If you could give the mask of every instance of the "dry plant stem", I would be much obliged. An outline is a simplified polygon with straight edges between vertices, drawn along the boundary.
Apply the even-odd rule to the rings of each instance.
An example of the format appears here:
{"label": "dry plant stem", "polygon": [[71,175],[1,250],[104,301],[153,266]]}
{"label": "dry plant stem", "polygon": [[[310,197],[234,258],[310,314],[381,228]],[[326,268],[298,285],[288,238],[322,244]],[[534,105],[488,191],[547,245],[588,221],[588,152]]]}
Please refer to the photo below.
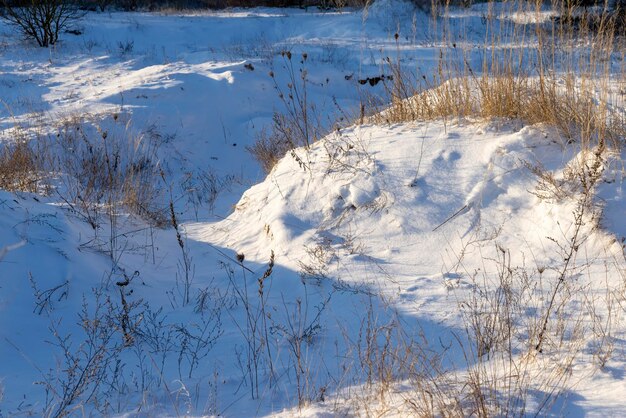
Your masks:
{"label": "dry plant stem", "polygon": [[257,333],[259,315],[254,315],[252,309],[249,299],[248,293],[247,278],[244,270],[242,269],[244,287],[243,292],[243,296],[240,292],[240,298],[243,302],[246,313],[246,333],[245,335],[247,343],[247,366],[250,380],[252,399],[259,399],[259,365],[260,361],[259,354],[260,350],[258,346],[259,343]]}
{"label": "dry plant stem", "polygon": [[[262,277],[257,280],[258,288],[257,292],[258,304],[254,304],[250,299],[246,271],[251,271],[244,266],[242,261],[238,262],[242,269],[243,283],[243,290],[235,280],[234,273],[229,266],[225,266],[230,282],[238,300],[242,303],[245,314],[245,328],[233,317],[233,321],[246,341],[245,350],[245,370],[242,370],[250,385],[250,392],[252,399],[259,399],[261,391],[261,379],[259,373],[264,359],[267,363],[269,370],[269,386],[272,387],[276,379],[273,357],[270,344],[267,319],[270,317],[266,307],[269,294],[269,289],[267,282],[273,272],[274,262],[274,252],[271,251],[269,263]],[[263,352],[268,358],[263,359]]]}
{"label": "dry plant stem", "polygon": [[273,272],[275,254],[273,250],[271,250],[270,261],[269,259],[268,267],[261,278],[258,279],[259,291],[258,289],[259,296],[263,330],[264,336],[270,375],[269,380],[270,389],[276,380],[271,349],[269,342],[268,326],[267,321],[269,315],[266,311],[266,306],[267,298],[269,295],[269,291],[266,295],[265,288],[265,281],[270,277]]}
{"label": "dry plant stem", "polygon": [[[282,51],[281,55],[285,60],[285,65],[289,77],[288,88],[286,92],[283,91],[276,80],[273,73],[270,74],[274,82],[274,86],[278,93],[279,97],[283,103],[286,110],[286,115],[292,123],[292,127],[297,129],[299,139],[305,143],[301,144],[308,148],[313,141],[310,134],[309,105],[307,98],[307,71],[305,67],[299,69],[300,75],[298,76],[293,64],[291,51]],[[303,67],[307,59],[307,53],[302,55],[301,63]],[[298,145],[298,140],[293,142]]]}
{"label": "dry plant stem", "polygon": [[535,349],[538,352],[542,352],[542,347],[544,342],[550,316],[554,308],[555,299],[566,279],[567,275],[570,271],[570,265],[573,261],[574,257],[580,246],[581,241],[585,239],[580,237],[581,230],[585,223],[584,219],[587,209],[591,207],[592,203],[594,187],[601,176],[602,170],[602,155],[605,149],[603,141],[602,140],[595,150],[593,155],[594,159],[590,168],[585,161],[582,162],[581,172],[579,174],[582,190],[574,216],[574,232],[568,244],[568,250],[564,258],[564,264],[559,274],[557,283],[551,295],[542,323]]}
{"label": "dry plant stem", "polygon": [[124,288],[130,284],[130,279],[125,277],[125,280],[116,283],[119,290],[122,307],[122,311],[120,317],[120,323],[122,328],[122,332],[125,346],[130,346],[134,343],[134,339],[131,333],[130,318],[130,309],[125,296],[124,292]]}
{"label": "dry plant stem", "polygon": [[309,320],[309,297],[307,283],[301,280],[304,290],[304,299],[296,297],[294,310],[290,311],[288,302],[285,300],[284,293],[281,297],[285,315],[286,323],[273,323],[272,330],[283,336],[288,344],[292,365],[292,369],[295,377],[299,409],[314,399],[315,388],[308,353],[307,344],[311,346],[314,338],[321,329],[320,321],[321,316],[332,297],[332,292],[315,307],[315,315]]}
{"label": "dry plant stem", "polygon": [[[181,262],[183,286],[182,302],[184,307],[191,301],[190,294],[193,278],[193,268],[191,258],[189,254],[189,251],[186,247],[182,236],[175,211],[172,189],[170,185],[170,196],[169,203],[170,221],[173,228],[174,228],[178,245],[181,250],[182,261]],[[165,183],[165,175],[163,171],[161,171],[161,177]]]}
{"label": "dry plant stem", "polygon": [[301,54],[300,67],[297,71],[293,62],[294,58],[290,51],[282,51],[281,55],[284,63],[283,67],[286,71],[288,78],[286,90],[280,85],[273,70],[269,73],[279,98],[283,104],[284,111],[274,113],[271,128],[260,132],[255,143],[247,149],[261,165],[265,172],[269,173],[276,163],[289,152],[303,169],[309,169],[309,163],[295,152],[297,147],[304,147],[307,152],[312,143],[316,141],[323,128],[317,117],[314,106],[308,101],[308,72],[305,65],[309,56],[305,53]]}
{"label": "dry plant stem", "polygon": [[575,253],[578,249],[579,241],[579,235],[583,222],[584,209],[580,206],[577,209],[575,216],[575,229],[569,246],[569,250],[564,260],[564,264],[559,274],[557,283],[551,295],[542,323],[543,324],[540,330],[537,343],[535,346],[535,350],[541,353],[545,335],[547,329],[550,316],[551,315],[556,297],[561,287],[564,283],[567,275],[569,272],[569,265],[573,258]]}

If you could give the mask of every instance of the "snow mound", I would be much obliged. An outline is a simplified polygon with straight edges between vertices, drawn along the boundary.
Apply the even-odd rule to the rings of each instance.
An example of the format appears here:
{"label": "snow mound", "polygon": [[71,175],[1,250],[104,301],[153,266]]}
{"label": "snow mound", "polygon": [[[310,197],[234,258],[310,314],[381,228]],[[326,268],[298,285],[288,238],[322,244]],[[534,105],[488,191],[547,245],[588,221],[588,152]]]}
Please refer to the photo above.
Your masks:
{"label": "snow mound", "polygon": [[[470,125],[439,122],[355,127],[331,135],[307,149],[298,149],[283,158],[264,181],[248,190],[227,219],[215,225],[191,224],[186,226],[189,237],[244,253],[247,260],[263,262],[270,248],[282,265],[306,277],[325,277],[341,286],[364,286],[378,290],[401,311],[427,321],[452,327],[462,326],[458,303],[476,287],[476,276],[498,281],[486,265],[505,252],[510,258],[510,265],[527,271],[529,276],[557,270],[563,261],[561,250],[576,227],[575,218],[578,192],[573,187],[571,195],[562,196],[541,194],[542,182],[533,167],[542,167],[551,172],[556,182],[566,182],[568,169],[586,159],[576,147],[562,148],[556,130],[540,126],[520,127],[518,123],[502,121]],[[589,279],[605,277],[615,259],[622,256],[622,248],[611,234],[597,229],[595,219],[584,218],[581,233],[588,237],[578,251],[585,254]],[[597,398],[599,394],[591,386],[577,388],[587,398]],[[616,215],[616,199],[611,199],[610,214]]]}
{"label": "snow mound", "polygon": [[379,196],[380,190],[378,186],[371,177],[370,177],[361,181],[341,186],[338,191],[338,197],[345,202],[344,208],[347,207],[352,207],[355,209],[366,206],[373,203],[375,199]]}
{"label": "snow mound", "polygon": [[[286,265],[297,270],[307,259],[307,251],[323,242],[338,256],[344,255],[350,261],[336,267],[340,280],[348,280],[345,276],[360,276],[352,272],[371,270],[372,260],[384,260],[386,277],[392,276],[394,283],[404,283],[407,288],[415,285],[415,272],[420,277],[439,277],[449,267],[447,259],[470,240],[493,235],[504,248],[526,248],[516,253],[518,262],[533,251],[539,264],[548,265],[555,261],[547,255],[541,260],[547,236],[562,236],[562,225],[571,224],[572,201],[555,205],[536,196],[537,178],[528,167],[536,165],[564,171],[567,161],[577,158],[573,150],[569,155],[553,142],[545,139],[553,131],[500,123],[448,126],[438,122],[412,125],[408,124],[389,127],[368,126],[352,128],[334,134],[306,149],[299,149],[279,162],[266,180],[246,192],[228,219],[215,225],[191,224],[187,228],[191,237],[242,252],[252,260],[263,262],[269,248],[282,255]],[[445,294],[446,283],[440,279],[421,283],[438,294]],[[385,289],[387,280],[367,274],[371,281]],[[439,304],[433,303],[426,309],[436,314]],[[598,241],[599,249],[608,241],[603,238]]]}

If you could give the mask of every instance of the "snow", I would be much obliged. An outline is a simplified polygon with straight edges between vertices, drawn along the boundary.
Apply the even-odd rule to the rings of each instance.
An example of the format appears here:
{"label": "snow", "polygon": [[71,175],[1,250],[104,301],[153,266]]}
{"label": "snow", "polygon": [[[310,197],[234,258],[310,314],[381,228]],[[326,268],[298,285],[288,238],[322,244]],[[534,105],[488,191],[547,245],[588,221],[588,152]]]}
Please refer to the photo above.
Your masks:
{"label": "snow", "polygon": [[[55,193],[45,196],[0,190],[0,417],[49,414],[59,406],[64,376],[70,368],[62,341],[82,355],[90,324],[96,324],[98,303],[116,313],[112,341],[121,341],[122,295],[138,314],[130,321],[144,332],[133,347],[119,347],[121,356],[109,364],[92,398],[85,393],[68,407],[71,415],[148,416],[331,416],[338,414],[372,415],[382,411],[401,417],[415,412],[406,401],[413,389],[407,376],[398,376],[386,404],[369,391],[355,343],[362,340],[369,312],[381,330],[397,321],[429,351],[442,352],[441,364],[465,376],[470,368],[458,343],[467,340],[463,310],[481,280],[496,288],[501,254],[535,283],[535,299],[522,292],[529,312],[542,308],[563,264],[563,250],[571,240],[581,191],[567,182],[571,171],[593,157],[578,145],[565,142],[556,128],[505,120],[435,120],[386,125],[332,126],[343,112],[356,112],[363,95],[384,93],[384,86],[359,85],[358,79],[382,75],[385,56],[396,56],[423,75],[436,70],[440,29],[431,28],[431,17],[401,0],[380,0],[367,9],[327,13],[292,9],[259,9],[181,14],[88,13],[79,25],[83,35],[64,34],[58,46],[43,50],[16,38],[6,23],[0,23],[1,141],[10,142],[16,125],[42,136],[56,134],[55,122],[81,114],[83,123],[111,132],[154,140],[166,184],[163,205],[171,193],[184,243],[182,252],[174,228],[153,226],[132,214],[102,215],[96,229]],[[625,238],[622,155],[608,155],[595,197],[603,212],[599,220],[587,212],[581,235],[586,237],[574,255],[569,304],[580,307],[580,327],[591,334],[593,317],[610,318],[612,357],[602,368],[594,367],[596,335],[577,341],[565,395],[543,412],[555,415],[625,415],[624,330],[621,320]],[[269,71],[283,90],[289,81],[288,68],[293,64],[309,73],[308,98],[330,134],[309,146],[285,155],[266,177],[246,149],[271,122],[274,111],[284,111]],[[483,38],[485,5],[451,11],[465,42],[478,42]],[[564,196],[541,194],[533,167],[543,167],[570,192]],[[251,316],[258,321],[254,337],[263,350],[257,374],[248,360]],[[555,349],[528,366],[533,371],[557,367],[562,353]],[[294,366],[294,337],[301,333],[306,384]],[[184,304],[185,256],[190,263],[192,303]],[[537,406],[546,387],[530,385],[529,410]],[[196,360],[187,344],[210,340]],[[501,17],[527,23],[536,19],[520,13]],[[618,302],[609,306],[590,302],[614,296]],[[298,408],[299,389],[311,404]],[[272,351],[272,365],[268,364],[264,351]],[[292,51],[292,63],[279,53]],[[547,20],[547,10],[535,18]]]}

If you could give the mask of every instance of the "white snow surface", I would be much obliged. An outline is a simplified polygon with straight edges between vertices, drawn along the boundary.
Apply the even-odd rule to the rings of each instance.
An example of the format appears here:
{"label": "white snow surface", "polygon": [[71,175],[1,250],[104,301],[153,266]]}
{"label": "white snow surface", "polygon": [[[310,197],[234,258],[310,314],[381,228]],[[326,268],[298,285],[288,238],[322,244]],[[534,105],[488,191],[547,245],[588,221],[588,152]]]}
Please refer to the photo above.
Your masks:
{"label": "white snow surface", "polygon": [[[548,282],[555,282],[563,262],[561,251],[575,229],[576,191],[558,199],[542,197],[532,167],[542,167],[560,180],[587,157],[576,144],[569,144],[553,127],[509,121],[454,120],[340,127],[312,145],[285,156],[266,177],[246,149],[282,106],[269,73],[273,71],[281,89],[289,82],[288,63],[279,51],[292,50],[296,67],[307,66],[309,97],[327,128],[345,111],[355,112],[364,93],[383,94],[383,86],[360,85],[357,80],[381,75],[385,56],[396,56],[419,73],[434,71],[438,51],[429,16],[402,1],[375,1],[371,9],[328,13],[290,9],[258,9],[188,14],[88,13],[79,25],[82,35],[63,34],[60,44],[45,50],[18,39],[5,23],[0,23],[1,140],[9,142],[16,124],[43,134],[54,134],[53,122],[80,114],[112,130],[117,126],[159,141],[159,160],[168,178],[192,268],[191,304],[182,303],[181,251],[173,228],[153,227],[134,215],[119,214],[115,230],[105,217],[96,230],[57,196],[0,191],[0,417],[46,415],[57,409],[70,366],[59,342],[65,338],[76,354],[89,350],[84,330],[99,301],[111,300],[115,309],[121,309],[119,280],[132,279],[123,289],[126,300],[143,313],[134,319],[136,327],[160,324],[160,328],[110,364],[97,390],[91,386],[67,407],[71,416],[332,416],[338,414],[408,416],[405,399],[411,392],[400,381],[385,406],[366,396],[365,378],[353,367],[359,358],[351,344],[362,336],[368,305],[382,324],[397,313],[409,331],[420,335],[432,350],[453,346],[465,334],[460,306],[474,290],[477,276],[495,284],[497,254],[510,252],[510,264]],[[598,299],[623,290],[625,213],[621,155],[613,155],[605,161],[604,179],[597,191],[597,203],[604,208],[600,222],[589,221],[581,230],[588,237],[575,254],[576,281],[571,291],[585,289],[585,298]],[[612,312],[611,359],[603,368],[594,367],[593,340],[579,348],[581,353],[568,370],[572,383],[562,397],[542,413],[572,416],[626,416],[625,335],[619,312]],[[264,285],[268,344],[273,352],[273,378],[266,362],[259,367],[261,382],[256,395],[246,363],[246,305],[239,295],[245,291],[257,310],[258,287],[273,254],[274,266]],[[298,408],[298,387],[288,331],[294,325],[307,334],[304,357],[310,380],[308,407]],[[482,38],[481,5],[453,12],[468,43]],[[218,315],[221,326],[198,363],[182,349],[183,326],[199,337],[186,343],[207,339]],[[187,180],[200,170],[217,178],[216,199],[191,198]],[[198,294],[221,307],[211,318],[198,312]],[[444,362],[462,364],[463,352],[451,348]],[[354,410],[355,393],[372,407]],[[108,378],[121,369],[118,380]],[[122,340],[117,328],[112,338]]]}

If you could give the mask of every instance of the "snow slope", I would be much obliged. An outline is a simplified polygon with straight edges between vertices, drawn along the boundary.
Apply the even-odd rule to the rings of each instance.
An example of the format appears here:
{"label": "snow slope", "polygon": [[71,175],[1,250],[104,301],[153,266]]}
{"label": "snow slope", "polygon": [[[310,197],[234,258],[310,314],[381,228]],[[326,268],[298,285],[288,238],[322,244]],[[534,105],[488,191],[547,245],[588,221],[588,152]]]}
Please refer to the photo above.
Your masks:
{"label": "snow slope", "polygon": [[[559,248],[570,240],[575,224],[576,195],[556,200],[539,196],[537,175],[532,172],[531,166],[547,167],[558,176],[580,158],[574,146],[563,146],[558,131],[544,127],[525,127],[515,123],[498,121],[490,123],[419,123],[386,127],[362,126],[346,129],[314,145],[310,151],[297,150],[298,158],[288,156],[279,163],[265,181],[249,189],[227,219],[212,226],[188,224],[187,231],[194,239],[218,244],[245,254],[247,259],[261,262],[268,248],[273,249],[281,263],[311,279],[322,277],[335,282],[337,289],[374,289],[407,316],[416,318],[427,341],[454,341],[452,334],[464,328],[460,306],[470,295],[482,276],[494,286],[497,282],[497,252],[507,251],[510,265],[549,281],[559,269],[563,262]],[[593,229],[593,220],[587,219],[586,232],[589,236],[577,253],[575,288],[582,293],[585,288],[595,297],[609,291],[606,287],[594,285],[600,280],[607,280],[608,289],[618,292],[622,285],[623,250],[611,231]],[[621,391],[624,385],[618,379],[608,384],[605,374],[593,375],[587,362],[594,345],[591,338],[583,350],[586,360],[577,360],[575,378],[582,381],[573,391],[571,404],[560,405],[552,413],[568,415],[585,406],[602,404],[606,389]],[[584,410],[600,414],[621,414],[622,409],[614,404],[607,410]],[[610,200],[611,214],[624,211],[615,207],[615,199]],[[607,176],[618,175],[620,185],[622,175],[619,169]],[[596,379],[604,382],[601,390],[597,390]],[[396,413],[402,415],[410,412],[400,409]],[[620,360],[614,369],[624,367]]]}

